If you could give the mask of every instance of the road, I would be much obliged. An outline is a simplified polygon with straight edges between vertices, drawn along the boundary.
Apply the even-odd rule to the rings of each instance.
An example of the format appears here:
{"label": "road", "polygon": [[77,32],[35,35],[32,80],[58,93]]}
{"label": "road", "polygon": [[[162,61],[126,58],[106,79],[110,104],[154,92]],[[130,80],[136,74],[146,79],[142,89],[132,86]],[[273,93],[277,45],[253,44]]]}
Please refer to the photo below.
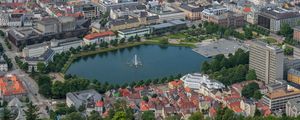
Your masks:
{"label": "road", "polygon": [[15,55],[16,57],[18,52],[15,50],[9,50],[5,43],[4,38],[2,37],[0,37],[0,42],[3,46],[5,53],[11,60],[13,65],[12,70],[8,73],[15,74],[18,76],[25,87],[28,93],[28,97],[30,101],[32,101],[34,105],[36,105],[40,108],[39,112],[40,114],[40,118],[49,118],[49,116],[46,110],[45,111],[46,106],[50,106],[50,100],[45,98],[38,93],[39,89],[38,85],[37,84],[29,75],[19,68],[15,60]]}

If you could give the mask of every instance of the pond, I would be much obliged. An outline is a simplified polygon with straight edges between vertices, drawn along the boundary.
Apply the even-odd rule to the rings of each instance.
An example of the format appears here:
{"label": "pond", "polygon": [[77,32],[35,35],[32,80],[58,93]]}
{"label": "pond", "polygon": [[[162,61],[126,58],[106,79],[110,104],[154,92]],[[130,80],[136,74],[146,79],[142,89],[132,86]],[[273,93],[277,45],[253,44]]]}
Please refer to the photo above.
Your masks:
{"label": "pond", "polygon": [[72,63],[66,73],[89,79],[95,79],[103,83],[107,81],[108,83],[117,84],[129,83],[133,81],[152,79],[167,77],[171,75],[175,76],[180,73],[181,75],[188,73],[195,72],[199,72],[201,67],[201,63],[209,59],[193,51],[188,47],[169,46],[151,45],[140,45],[133,47],[125,48],[103,53],[78,58]]}

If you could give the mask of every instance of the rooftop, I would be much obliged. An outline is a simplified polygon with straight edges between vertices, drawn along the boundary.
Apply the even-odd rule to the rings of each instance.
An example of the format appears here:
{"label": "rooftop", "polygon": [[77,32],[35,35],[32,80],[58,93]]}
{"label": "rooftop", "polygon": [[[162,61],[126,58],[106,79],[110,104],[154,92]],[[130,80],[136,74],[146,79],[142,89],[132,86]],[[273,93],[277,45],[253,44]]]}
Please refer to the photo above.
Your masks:
{"label": "rooftop", "polygon": [[218,14],[222,11],[225,12],[229,11],[228,10],[226,7],[222,6],[215,6],[205,9],[202,11],[203,13],[211,15]]}
{"label": "rooftop", "polygon": [[32,62],[36,61],[40,61],[47,62],[51,59],[52,59],[52,58],[55,53],[52,49],[47,49],[41,56],[37,57],[25,57],[25,60],[28,62],[32,61]]}
{"label": "rooftop", "polygon": [[107,32],[93,33],[89,34],[84,37],[85,39],[90,40],[101,37],[112,36],[116,35],[113,33],[115,32],[109,31],[105,31]]}
{"label": "rooftop", "polygon": [[70,16],[60,16],[62,17],[58,17],[58,19],[61,23],[74,22],[75,20],[75,18]]}
{"label": "rooftop", "polygon": [[45,18],[40,21],[38,22],[41,24],[46,25],[57,24],[59,22],[57,18]]}
{"label": "rooftop", "polygon": [[85,90],[77,92],[71,92],[67,93],[67,95],[66,96],[75,103],[78,104],[85,102],[87,102],[87,104],[92,103],[96,106],[97,105],[102,106],[100,105],[104,105],[100,102],[98,101],[101,101],[102,95],[101,95],[96,91],[92,89],[90,90]]}
{"label": "rooftop", "polygon": [[299,13],[295,11],[289,10],[283,8],[279,8],[277,7],[275,8],[265,8],[261,10],[261,14],[272,18],[275,19],[285,19],[297,17],[300,17],[300,14]]}
{"label": "rooftop", "polygon": [[22,94],[26,93],[25,89],[21,81],[20,82],[16,75],[6,75],[8,76],[4,76],[0,77],[0,91],[2,91],[2,93],[6,96],[21,94]]}
{"label": "rooftop", "polygon": [[269,49],[273,50],[277,52],[283,52],[283,50],[279,47],[274,45],[270,45],[264,42],[262,41],[264,40],[254,40],[256,41],[251,41],[250,45],[251,44],[254,44],[262,46]]}
{"label": "rooftop", "polygon": [[182,4],[179,6],[183,9],[187,10],[191,12],[201,12],[205,9],[203,7],[190,5],[188,4]]}
{"label": "rooftop", "polygon": [[292,29],[299,31],[300,31],[300,26],[296,26]]}
{"label": "rooftop", "polygon": [[281,89],[277,89],[279,90],[276,90],[272,92],[266,94],[266,98],[267,97],[271,99],[274,99],[286,97],[297,95],[299,95],[300,94],[300,90],[299,89],[287,90]]}
{"label": "rooftop", "polygon": [[185,83],[191,82],[193,83],[197,83],[206,87],[210,89],[222,89],[226,87],[221,83],[218,81],[209,79],[208,76],[200,74],[201,73],[191,73],[193,74],[188,74],[182,77],[181,76],[181,80]]}

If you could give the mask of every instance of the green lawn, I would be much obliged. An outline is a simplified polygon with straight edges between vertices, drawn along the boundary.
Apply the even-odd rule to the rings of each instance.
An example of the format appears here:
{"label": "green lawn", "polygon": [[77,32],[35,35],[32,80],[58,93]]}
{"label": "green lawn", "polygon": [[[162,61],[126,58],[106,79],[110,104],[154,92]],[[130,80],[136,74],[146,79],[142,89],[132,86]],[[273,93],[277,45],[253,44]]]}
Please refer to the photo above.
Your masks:
{"label": "green lawn", "polygon": [[271,44],[272,43],[276,43],[278,41],[276,39],[269,37],[265,37],[267,38],[262,39],[263,41]]}
{"label": "green lawn", "polygon": [[175,34],[170,34],[165,37],[167,37],[171,39],[183,39],[187,37],[188,36],[183,33],[180,32]]}

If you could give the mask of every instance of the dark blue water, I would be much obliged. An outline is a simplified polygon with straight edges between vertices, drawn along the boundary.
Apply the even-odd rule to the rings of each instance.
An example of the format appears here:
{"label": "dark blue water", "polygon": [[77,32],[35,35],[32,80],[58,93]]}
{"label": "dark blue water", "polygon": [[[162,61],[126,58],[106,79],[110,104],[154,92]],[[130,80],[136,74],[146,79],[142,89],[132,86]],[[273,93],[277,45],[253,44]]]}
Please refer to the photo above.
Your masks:
{"label": "dark blue water", "polygon": [[[142,45],[134,47],[126,48],[113,51],[80,58],[74,61],[66,73],[69,74],[75,75],[89,79],[96,79],[101,82],[118,83],[122,84],[122,83],[134,81],[152,79],[170,76],[171,75],[183,74],[193,72],[199,72],[202,62],[208,59],[201,55],[195,52],[190,48],[186,47],[166,46],[163,47],[158,45]],[[142,62],[142,66],[138,68],[133,67],[128,64],[133,58],[136,53]]]}

